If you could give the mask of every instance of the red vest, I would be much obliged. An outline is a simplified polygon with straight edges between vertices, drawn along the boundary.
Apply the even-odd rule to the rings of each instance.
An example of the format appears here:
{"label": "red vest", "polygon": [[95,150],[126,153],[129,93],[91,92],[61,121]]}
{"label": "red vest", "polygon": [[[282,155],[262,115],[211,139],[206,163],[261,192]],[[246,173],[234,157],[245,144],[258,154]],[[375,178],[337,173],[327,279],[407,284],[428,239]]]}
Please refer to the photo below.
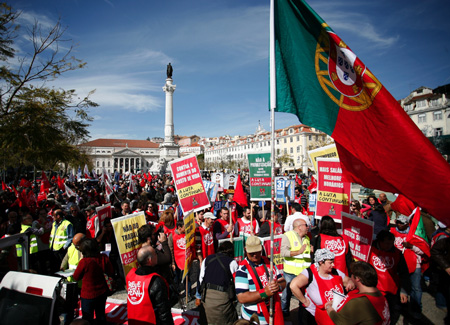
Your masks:
{"label": "red vest", "polygon": [[337,275],[331,275],[332,277],[331,279],[325,280],[320,277],[316,268],[314,264],[310,268],[317,283],[323,305],[316,305],[315,319],[318,325],[327,324],[335,324],[328,315],[325,309],[325,304],[329,301],[333,300],[333,291],[339,292],[344,294],[343,282],[341,277]]}
{"label": "red vest", "polygon": [[400,280],[397,271],[398,264],[400,259],[400,253],[397,249],[392,252],[388,252],[380,250],[373,246],[372,246],[369,258],[369,262],[376,270],[378,277],[378,282],[377,287],[383,294],[390,293],[394,295],[398,292],[398,285]]}
{"label": "red vest", "polygon": [[142,276],[136,275],[136,268],[132,268],[128,273],[126,279],[128,296],[127,299],[128,324],[132,325],[135,324],[156,324],[156,319],[149,293],[149,288],[151,281],[154,276],[160,276],[156,273],[153,273],[146,276]]}
{"label": "red vest", "polygon": [[352,299],[361,297],[365,297],[369,299],[369,300],[376,310],[378,314],[382,320],[375,324],[380,325],[385,325],[390,324],[390,317],[389,306],[384,296],[376,297],[366,294],[357,292],[356,289],[347,294],[346,296],[339,306],[337,311],[341,310],[346,303]]}
{"label": "red vest", "polygon": [[321,248],[325,248],[334,253],[335,255],[335,261],[334,259],[335,268],[339,270],[348,275],[348,271],[346,263],[346,256],[348,252],[348,243],[340,236],[332,236],[320,234],[321,240]]}
{"label": "red vest", "polygon": [[215,253],[214,246],[213,233],[211,229],[212,228],[206,229],[202,226],[198,227],[200,234],[201,238],[202,248],[203,259],[210,255]]}
{"label": "red vest", "polygon": [[406,261],[408,267],[409,273],[413,273],[416,270],[417,266],[417,257],[413,250],[409,249],[407,249],[401,244],[406,240],[407,234],[405,234],[398,232],[396,228],[394,227],[389,230],[395,235],[395,240],[394,244],[396,248],[400,250],[403,254]]}
{"label": "red vest", "polygon": [[165,226],[167,225],[163,224],[164,233],[167,237],[171,234],[173,235],[175,232],[175,227],[173,228],[169,228]]}
{"label": "red vest", "polygon": [[[221,233],[225,232],[226,228],[229,224],[230,223],[222,219],[217,219],[216,222],[218,222],[221,226]],[[225,238],[230,238],[230,234],[227,234],[229,235]]]}
{"label": "red vest", "polygon": [[184,270],[185,265],[186,251],[186,243],[185,234],[177,234],[174,232],[172,236],[173,240],[174,257],[175,261],[176,264],[179,269]]}
{"label": "red vest", "polygon": [[[262,260],[263,264],[255,268],[257,274],[255,274],[252,268],[245,258],[240,264],[245,265],[255,285],[257,292],[268,285],[269,274],[265,271],[270,269],[270,262],[266,257],[262,256]],[[274,294],[273,296],[275,305],[274,316],[274,325],[280,325],[284,324],[284,320],[281,307],[281,299],[279,294]],[[258,309],[262,311],[267,322],[268,324],[270,319],[268,307],[266,304],[267,299],[257,303]],[[277,281],[276,269],[274,268],[272,273],[273,275],[273,280]],[[259,284],[261,281],[262,287]]]}
{"label": "red vest", "polygon": [[[251,235],[251,231],[255,232],[256,226],[256,218],[255,220],[254,218],[252,223],[244,223],[241,217],[237,221],[238,223],[238,227],[239,235],[243,234],[242,233],[246,235]],[[252,230],[251,224],[253,225],[253,229]]]}
{"label": "red vest", "polygon": [[96,238],[96,234],[98,230],[99,232],[99,224],[98,215],[96,214],[94,215],[92,215],[88,220],[87,218],[86,229],[86,237],[89,238]]}
{"label": "red vest", "polygon": [[449,235],[447,232],[440,232],[438,233],[434,236],[433,237],[431,241],[430,247],[431,247],[435,244],[439,237],[443,236],[447,238],[450,237],[450,233]]}

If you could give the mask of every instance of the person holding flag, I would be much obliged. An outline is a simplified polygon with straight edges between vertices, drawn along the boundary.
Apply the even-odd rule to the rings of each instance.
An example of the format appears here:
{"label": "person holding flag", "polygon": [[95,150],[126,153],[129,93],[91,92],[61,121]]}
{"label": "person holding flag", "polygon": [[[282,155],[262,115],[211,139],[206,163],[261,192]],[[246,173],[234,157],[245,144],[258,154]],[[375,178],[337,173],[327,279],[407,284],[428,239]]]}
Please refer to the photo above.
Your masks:
{"label": "person holding flag", "polygon": [[420,216],[420,210],[418,207],[412,214],[412,222],[410,226],[410,218],[401,214],[397,217],[396,226],[390,229],[395,237],[395,245],[404,255],[410,275],[411,281],[411,311],[413,318],[418,320],[422,318],[422,298],[421,277],[423,272],[427,269],[430,256],[430,247],[426,240],[426,234]]}

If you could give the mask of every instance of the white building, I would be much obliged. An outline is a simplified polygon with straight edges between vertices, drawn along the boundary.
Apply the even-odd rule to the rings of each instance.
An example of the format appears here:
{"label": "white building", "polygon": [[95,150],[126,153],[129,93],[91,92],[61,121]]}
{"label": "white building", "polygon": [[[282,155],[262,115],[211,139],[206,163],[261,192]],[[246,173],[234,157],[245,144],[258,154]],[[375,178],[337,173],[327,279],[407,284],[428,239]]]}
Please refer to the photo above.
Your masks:
{"label": "white building", "polygon": [[80,149],[84,151],[89,156],[98,176],[102,171],[103,166],[110,173],[114,173],[115,171],[136,173],[140,171],[147,172],[155,165],[160,157],[160,145],[147,140],[102,139],[97,139],[80,145]]}
{"label": "white building", "polygon": [[[271,140],[271,136],[270,132],[265,130],[259,125],[255,133],[245,136],[225,136],[210,138],[202,138],[199,143],[205,145],[205,169],[219,169],[230,168],[236,170],[248,167],[247,153],[270,152],[271,148],[270,144]],[[285,162],[281,163],[281,167],[283,171],[305,170],[312,167],[312,166],[306,151],[322,146],[332,140],[324,133],[304,125],[300,125],[295,125],[276,130],[275,135],[276,142],[275,146],[276,166],[280,167],[281,156],[285,158]]]}
{"label": "white building", "polygon": [[407,97],[401,100],[400,103],[403,108],[426,137],[436,137],[450,134],[450,105],[449,94],[441,90],[445,90],[445,86],[434,89],[425,87],[421,87],[415,90]]}

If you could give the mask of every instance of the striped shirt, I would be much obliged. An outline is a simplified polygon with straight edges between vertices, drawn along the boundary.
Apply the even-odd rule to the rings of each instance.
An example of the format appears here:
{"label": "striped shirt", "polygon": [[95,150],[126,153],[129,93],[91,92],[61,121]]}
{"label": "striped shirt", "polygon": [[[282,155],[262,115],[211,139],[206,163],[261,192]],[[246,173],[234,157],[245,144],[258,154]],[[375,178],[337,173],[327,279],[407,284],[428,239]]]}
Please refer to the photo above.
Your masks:
{"label": "striped shirt", "polygon": [[[236,295],[246,292],[252,292],[256,291],[256,287],[254,282],[250,274],[247,269],[246,265],[240,264],[236,272],[235,277],[235,283]],[[256,303],[245,303],[247,304],[242,304],[241,309],[242,319],[250,320],[251,316],[255,313],[257,314],[261,325],[264,324],[268,324],[262,312],[258,307]],[[276,276],[277,280],[283,277],[281,273],[276,267]],[[263,264],[255,264],[251,262],[246,258],[249,264],[253,264],[255,268]],[[269,304],[270,299],[266,299],[266,303]]]}

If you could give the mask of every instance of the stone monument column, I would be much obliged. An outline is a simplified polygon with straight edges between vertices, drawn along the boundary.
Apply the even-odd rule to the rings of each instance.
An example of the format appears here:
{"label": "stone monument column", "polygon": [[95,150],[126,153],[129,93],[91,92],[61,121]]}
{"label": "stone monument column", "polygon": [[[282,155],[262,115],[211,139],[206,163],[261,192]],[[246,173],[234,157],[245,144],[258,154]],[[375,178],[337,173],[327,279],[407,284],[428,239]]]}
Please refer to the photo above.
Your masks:
{"label": "stone monument column", "polygon": [[165,168],[167,162],[174,159],[179,158],[179,146],[175,144],[174,137],[173,109],[173,94],[176,88],[176,84],[174,86],[172,77],[173,69],[170,62],[167,67],[167,78],[165,84],[162,88],[166,95],[165,98],[165,117],[164,142],[160,146],[160,157],[157,168],[161,173]]}

